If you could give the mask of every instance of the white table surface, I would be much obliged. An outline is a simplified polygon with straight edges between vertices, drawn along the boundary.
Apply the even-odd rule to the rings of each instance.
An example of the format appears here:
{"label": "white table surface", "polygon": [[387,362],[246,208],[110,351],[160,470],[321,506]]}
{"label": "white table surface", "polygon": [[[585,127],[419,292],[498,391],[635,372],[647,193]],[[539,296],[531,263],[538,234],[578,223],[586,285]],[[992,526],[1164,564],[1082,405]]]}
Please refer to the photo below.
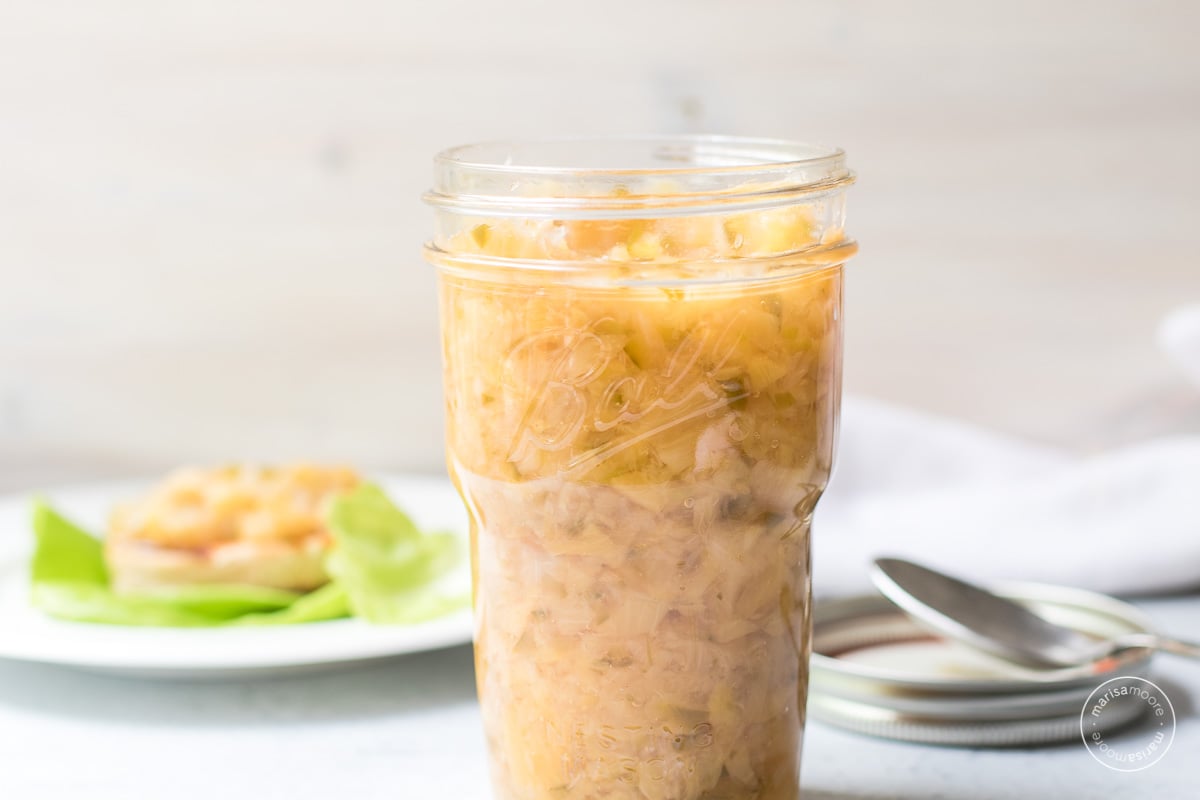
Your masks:
{"label": "white table surface", "polygon": [[[486,767],[473,686],[470,648],[461,647],[348,671],[282,679],[220,683],[157,683],[107,677],[48,667],[0,661],[0,798],[51,800],[138,800],[142,798],[257,800],[321,798],[393,798],[469,800],[487,797]],[[870,739],[811,723],[806,735],[803,782],[808,800],[933,800],[937,798],[1017,799],[1142,797],[1166,800],[1197,797],[1200,773],[1195,757],[1200,748],[1200,724],[1194,708],[1200,693],[1200,665],[1162,657],[1155,673],[1180,717],[1175,745],[1159,763],[1139,773],[1119,774],[1096,763],[1078,742],[1048,749],[982,750],[937,748]],[[1200,597],[1149,600],[1142,604],[1163,629],[1200,639]]]}

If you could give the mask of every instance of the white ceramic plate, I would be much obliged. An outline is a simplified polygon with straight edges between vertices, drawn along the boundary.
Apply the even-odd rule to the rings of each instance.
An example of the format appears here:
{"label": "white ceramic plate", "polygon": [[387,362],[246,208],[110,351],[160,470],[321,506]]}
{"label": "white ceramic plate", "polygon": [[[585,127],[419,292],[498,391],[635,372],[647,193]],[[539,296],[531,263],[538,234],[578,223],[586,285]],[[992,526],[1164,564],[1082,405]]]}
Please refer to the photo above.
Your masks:
{"label": "white ceramic plate", "polygon": [[[229,678],[329,668],[465,644],[472,639],[471,612],[467,610],[422,624],[407,626],[374,626],[352,619],[276,627],[192,629],[125,627],[60,621],[46,617],[28,602],[28,562],[33,544],[29,510],[32,495],[0,497],[0,658],[64,665],[94,671],[168,679]],[[419,525],[454,531],[467,540],[467,514],[449,481],[430,477],[392,476],[375,479]],[[90,530],[101,531],[109,509],[117,501],[143,492],[149,483],[124,482],[42,491],[54,507]],[[446,579],[470,589],[469,568],[464,557],[462,567]]]}

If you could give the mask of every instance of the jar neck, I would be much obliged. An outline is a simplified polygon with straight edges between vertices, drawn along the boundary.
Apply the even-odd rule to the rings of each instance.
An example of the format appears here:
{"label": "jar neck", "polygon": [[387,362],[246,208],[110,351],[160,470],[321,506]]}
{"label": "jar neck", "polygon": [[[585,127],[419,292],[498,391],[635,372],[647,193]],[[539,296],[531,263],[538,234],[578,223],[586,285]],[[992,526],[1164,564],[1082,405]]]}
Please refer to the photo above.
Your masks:
{"label": "jar neck", "polygon": [[613,283],[717,282],[828,268],[845,262],[857,248],[845,234],[845,190],[853,181],[841,150],[771,140],[687,137],[679,138],[603,139],[473,145],[444,152],[437,158],[434,188],[425,198],[435,208],[436,232],[426,248],[426,258],[443,270],[493,273],[520,270],[558,279],[576,278]]}
{"label": "jar neck", "polygon": [[854,181],[841,150],[817,145],[774,140],[727,137],[696,136],[545,140],[468,145],[444,151],[435,158],[434,186],[424,199],[442,212],[478,216],[565,219],[619,219],[746,212],[794,204],[842,189]]}

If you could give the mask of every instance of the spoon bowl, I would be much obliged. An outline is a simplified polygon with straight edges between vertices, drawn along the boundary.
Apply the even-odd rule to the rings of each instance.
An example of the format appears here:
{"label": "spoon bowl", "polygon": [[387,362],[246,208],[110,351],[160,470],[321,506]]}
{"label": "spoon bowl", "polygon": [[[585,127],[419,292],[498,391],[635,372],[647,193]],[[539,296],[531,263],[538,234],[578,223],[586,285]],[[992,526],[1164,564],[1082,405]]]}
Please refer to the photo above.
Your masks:
{"label": "spoon bowl", "polygon": [[1022,666],[1040,670],[1079,670],[1132,649],[1147,648],[1200,659],[1200,645],[1151,633],[1134,633],[1110,639],[1097,639],[1070,628],[1052,623],[1020,604],[963,580],[906,560],[897,558],[877,558],[874,563],[872,581],[882,594],[918,622],[934,632]]}

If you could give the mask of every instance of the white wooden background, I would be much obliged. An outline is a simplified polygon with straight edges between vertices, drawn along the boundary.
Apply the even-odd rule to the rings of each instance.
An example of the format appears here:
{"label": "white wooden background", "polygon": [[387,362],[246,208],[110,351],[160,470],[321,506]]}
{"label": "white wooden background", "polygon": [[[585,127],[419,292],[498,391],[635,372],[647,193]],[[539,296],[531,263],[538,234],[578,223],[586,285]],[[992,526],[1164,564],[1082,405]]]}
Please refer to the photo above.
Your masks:
{"label": "white wooden background", "polygon": [[1161,426],[1162,408],[1178,411],[1182,388],[1152,341],[1157,318],[1176,304],[1200,300],[1197,236],[1200,220],[1200,3],[1146,0],[949,0],[792,2],[756,0],[608,0],[588,3],[478,0],[242,0],[235,2],[0,0],[0,462],[11,484],[33,484],[44,475],[139,469],[189,459],[314,457],[429,470],[441,468],[441,439],[433,275],[418,257],[430,216],[419,203],[433,151],[462,141],[547,134],[703,131],[809,138],[843,145],[862,179],[851,197],[851,228],[864,248],[849,272],[848,388],[1048,440],[1089,448]]}

